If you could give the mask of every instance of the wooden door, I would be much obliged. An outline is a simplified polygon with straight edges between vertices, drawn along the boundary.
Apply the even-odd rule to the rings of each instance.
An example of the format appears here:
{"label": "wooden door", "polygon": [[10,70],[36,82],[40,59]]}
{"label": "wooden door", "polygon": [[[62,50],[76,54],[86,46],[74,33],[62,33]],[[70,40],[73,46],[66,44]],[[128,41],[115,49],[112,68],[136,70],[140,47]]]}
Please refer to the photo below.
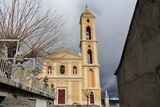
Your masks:
{"label": "wooden door", "polygon": [[59,89],[58,92],[58,104],[65,104],[65,90],[63,89]]}
{"label": "wooden door", "polygon": [[94,93],[92,91],[90,94],[90,104],[94,104]]}

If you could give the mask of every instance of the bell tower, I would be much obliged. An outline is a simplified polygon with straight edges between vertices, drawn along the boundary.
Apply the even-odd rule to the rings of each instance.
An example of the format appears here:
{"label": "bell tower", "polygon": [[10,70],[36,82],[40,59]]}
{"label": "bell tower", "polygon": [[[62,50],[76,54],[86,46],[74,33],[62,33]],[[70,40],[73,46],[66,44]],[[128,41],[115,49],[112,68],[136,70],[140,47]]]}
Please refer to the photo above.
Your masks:
{"label": "bell tower", "polygon": [[[88,6],[86,6],[85,10],[82,14],[80,20],[81,33],[80,42],[80,46],[81,54],[83,59],[82,63],[83,71],[83,90],[89,90],[92,92],[89,94],[92,94],[89,101],[91,103],[89,104],[94,103],[96,105],[101,105],[101,96],[100,79],[100,66],[98,60],[98,53],[97,44],[98,42],[96,38],[95,21],[95,17],[90,11],[88,8]],[[83,98],[84,100],[86,99],[84,98]]]}

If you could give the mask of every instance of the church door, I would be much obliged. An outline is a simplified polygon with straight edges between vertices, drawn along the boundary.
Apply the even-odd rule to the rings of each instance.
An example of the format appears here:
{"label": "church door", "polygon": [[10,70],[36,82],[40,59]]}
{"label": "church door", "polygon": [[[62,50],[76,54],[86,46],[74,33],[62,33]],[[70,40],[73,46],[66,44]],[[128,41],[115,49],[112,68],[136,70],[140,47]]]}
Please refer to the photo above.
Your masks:
{"label": "church door", "polygon": [[58,104],[65,104],[65,90],[63,89],[59,89],[58,92]]}
{"label": "church door", "polygon": [[90,104],[94,104],[94,93],[92,91],[90,94]]}

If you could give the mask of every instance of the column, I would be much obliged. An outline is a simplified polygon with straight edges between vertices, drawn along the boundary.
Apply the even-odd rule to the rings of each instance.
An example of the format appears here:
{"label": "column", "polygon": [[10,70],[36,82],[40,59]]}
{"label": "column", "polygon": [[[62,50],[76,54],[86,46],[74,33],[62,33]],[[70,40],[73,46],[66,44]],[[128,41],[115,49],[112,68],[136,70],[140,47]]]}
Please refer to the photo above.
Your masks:
{"label": "column", "polygon": [[86,43],[84,41],[82,44],[82,51],[83,55],[82,55],[84,59],[84,64],[88,63],[87,62],[87,56]]}
{"label": "column", "polygon": [[88,87],[88,75],[87,70],[88,69],[84,68],[84,86],[85,88]]}
{"label": "column", "polygon": [[83,81],[79,80],[79,103],[82,104],[82,82]]}
{"label": "column", "polygon": [[94,58],[94,63],[97,64],[98,64],[98,56],[97,43],[95,42],[94,41],[93,46]]}
{"label": "column", "polygon": [[85,24],[82,24],[82,28],[80,29],[82,29],[81,34],[82,32],[81,36],[82,36],[81,40],[85,40],[86,38],[86,33]]}
{"label": "column", "polygon": [[71,76],[71,72],[72,70],[71,65],[71,61],[69,61],[68,68],[68,76]]}
{"label": "column", "polygon": [[100,85],[99,80],[100,82],[99,73],[99,68],[95,68],[94,71],[94,77],[95,87],[99,87],[99,83]]}
{"label": "column", "polygon": [[82,77],[82,64],[80,60],[79,62],[79,67],[78,71],[79,73],[79,77]]}
{"label": "column", "polygon": [[72,103],[72,81],[70,79],[68,82],[68,98],[67,96],[68,100],[68,104],[71,105]]}
{"label": "column", "polygon": [[93,40],[96,40],[96,33],[95,24],[93,22],[92,26],[93,36]]}
{"label": "column", "polygon": [[46,69],[47,63],[45,61],[42,69],[42,76],[43,78],[46,74],[46,71],[47,67]]}
{"label": "column", "polygon": [[53,75],[56,76],[57,76],[57,72],[56,74],[57,68],[57,63],[55,61],[53,64]]}

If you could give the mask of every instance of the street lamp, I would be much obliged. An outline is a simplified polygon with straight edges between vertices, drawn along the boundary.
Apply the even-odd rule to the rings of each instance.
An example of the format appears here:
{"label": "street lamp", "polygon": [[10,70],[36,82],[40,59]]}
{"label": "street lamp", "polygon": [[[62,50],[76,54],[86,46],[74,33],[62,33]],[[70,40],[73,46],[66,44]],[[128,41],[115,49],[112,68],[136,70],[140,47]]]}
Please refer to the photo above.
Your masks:
{"label": "street lamp", "polygon": [[90,89],[82,89],[83,92],[87,99],[87,106],[89,105],[88,102],[89,104],[90,93],[93,91]]}

